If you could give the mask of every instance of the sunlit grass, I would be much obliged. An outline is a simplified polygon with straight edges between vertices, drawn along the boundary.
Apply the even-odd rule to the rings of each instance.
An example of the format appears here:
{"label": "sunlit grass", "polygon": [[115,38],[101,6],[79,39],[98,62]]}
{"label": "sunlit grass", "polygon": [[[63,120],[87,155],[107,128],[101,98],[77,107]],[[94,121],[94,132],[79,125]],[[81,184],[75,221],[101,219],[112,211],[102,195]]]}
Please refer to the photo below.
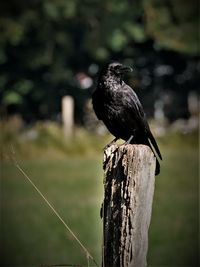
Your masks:
{"label": "sunlit grass", "polygon": [[4,161],[8,161],[12,148],[17,151],[17,157],[21,159],[34,159],[39,157],[42,159],[62,159],[67,156],[78,155],[96,155],[103,151],[103,147],[107,144],[112,137],[108,134],[105,135],[100,138],[98,135],[91,132],[89,132],[82,128],[75,128],[72,136],[65,136],[62,128],[59,124],[52,122],[41,123],[39,122],[30,128],[26,128],[16,131],[18,130],[13,129],[12,125],[6,122],[0,122],[0,150],[1,156]]}

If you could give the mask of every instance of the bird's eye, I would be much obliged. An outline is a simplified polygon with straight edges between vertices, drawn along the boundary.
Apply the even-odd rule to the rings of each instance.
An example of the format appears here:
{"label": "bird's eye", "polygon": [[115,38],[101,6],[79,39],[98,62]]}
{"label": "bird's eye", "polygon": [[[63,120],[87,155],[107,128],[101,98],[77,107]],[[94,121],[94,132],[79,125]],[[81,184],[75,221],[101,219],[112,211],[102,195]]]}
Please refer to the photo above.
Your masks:
{"label": "bird's eye", "polygon": [[112,66],[110,69],[111,72],[116,73],[117,72],[117,68],[116,67],[118,66]]}
{"label": "bird's eye", "polygon": [[119,68],[118,64],[117,66],[114,67],[114,70],[118,70]]}
{"label": "bird's eye", "polygon": [[113,68],[113,69],[116,74],[119,74],[120,72],[120,66],[118,65]]}

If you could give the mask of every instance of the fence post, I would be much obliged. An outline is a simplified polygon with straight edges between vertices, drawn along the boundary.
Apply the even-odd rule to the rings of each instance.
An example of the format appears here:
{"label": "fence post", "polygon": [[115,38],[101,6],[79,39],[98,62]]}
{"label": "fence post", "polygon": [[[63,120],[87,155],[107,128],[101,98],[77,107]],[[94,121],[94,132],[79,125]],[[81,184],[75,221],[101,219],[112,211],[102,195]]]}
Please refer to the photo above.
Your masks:
{"label": "fence post", "polygon": [[66,137],[71,136],[73,132],[74,122],[74,101],[72,97],[70,96],[64,96],[62,99],[62,118],[64,133]]}
{"label": "fence post", "polygon": [[155,158],[149,147],[144,145],[113,145],[104,150],[104,194],[105,192],[102,210],[104,235],[103,246],[102,266],[109,267],[143,267],[147,265],[146,258],[148,246],[148,230],[150,222],[154,190],[155,176]]}

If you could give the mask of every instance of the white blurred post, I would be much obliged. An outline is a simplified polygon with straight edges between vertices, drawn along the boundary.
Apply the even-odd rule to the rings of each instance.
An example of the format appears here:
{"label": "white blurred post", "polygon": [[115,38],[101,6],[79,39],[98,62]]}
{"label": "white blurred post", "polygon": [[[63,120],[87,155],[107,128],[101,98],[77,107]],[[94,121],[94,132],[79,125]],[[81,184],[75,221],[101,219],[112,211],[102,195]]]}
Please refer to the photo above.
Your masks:
{"label": "white blurred post", "polygon": [[72,97],[70,96],[64,96],[62,99],[62,116],[63,128],[65,136],[71,136],[73,132],[74,124],[74,101]]}

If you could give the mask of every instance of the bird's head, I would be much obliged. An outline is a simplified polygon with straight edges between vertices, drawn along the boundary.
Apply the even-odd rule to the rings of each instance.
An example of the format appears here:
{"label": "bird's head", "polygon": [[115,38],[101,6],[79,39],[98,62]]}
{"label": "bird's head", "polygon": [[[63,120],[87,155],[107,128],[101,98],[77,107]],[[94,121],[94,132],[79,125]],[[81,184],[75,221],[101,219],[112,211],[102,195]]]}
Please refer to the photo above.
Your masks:
{"label": "bird's head", "polygon": [[124,65],[120,63],[116,62],[112,62],[114,63],[109,63],[107,66],[107,73],[111,75],[118,76],[116,77],[121,77],[126,73],[132,72],[132,68]]}

